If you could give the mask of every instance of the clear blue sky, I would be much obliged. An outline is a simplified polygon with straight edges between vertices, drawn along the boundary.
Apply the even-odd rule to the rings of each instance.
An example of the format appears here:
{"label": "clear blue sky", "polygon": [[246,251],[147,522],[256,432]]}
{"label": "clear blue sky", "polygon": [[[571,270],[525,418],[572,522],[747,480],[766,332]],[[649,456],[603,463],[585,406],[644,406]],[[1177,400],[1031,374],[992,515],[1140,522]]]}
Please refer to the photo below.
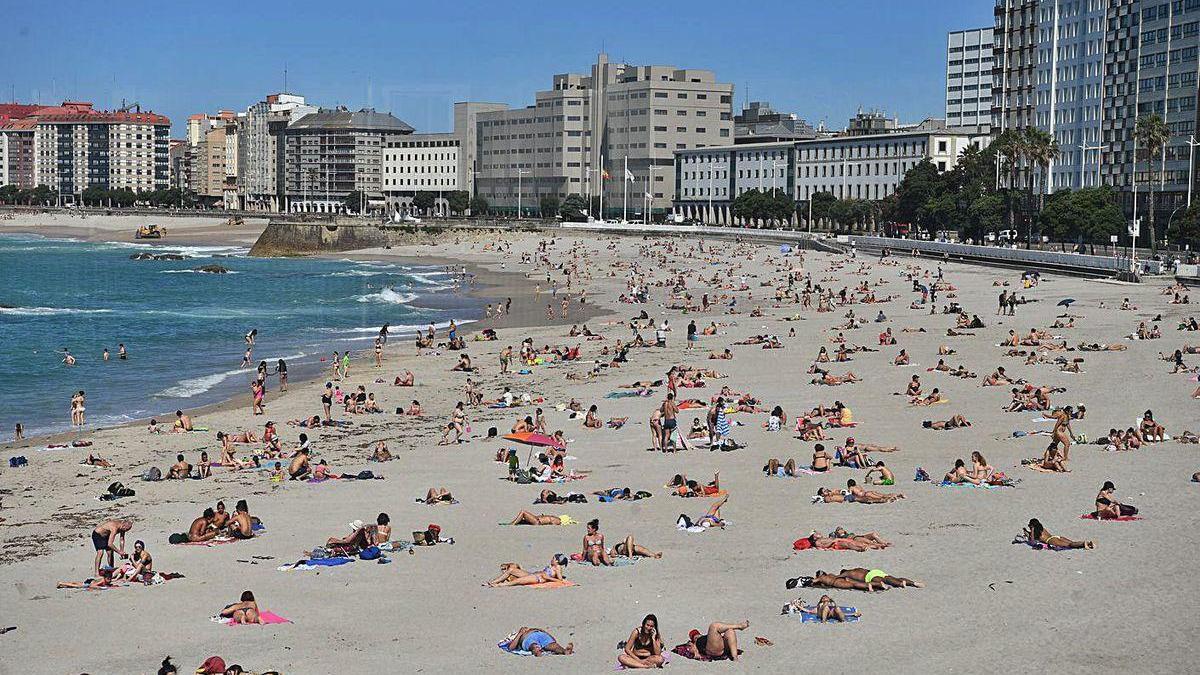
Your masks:
{"label": "clear blue sky", "polygon": [[121,2],[0,0],[0,98],[53,104],[66,98],[91,100],[106,108],[118,105],[123,98],[172,117],[177,138],[188,114],[244,107],[281,88],[286,64],[290,90],[323,105],[371,106],[390,111],[422,131],[446,131],[452,124],[451,103],[467,99],[524,105],[559,72],[586,72],[601,48],[615,61],[712,69],[720,81],[735,83],[737,109],[746,98],[770,101],[774,107],[840,128],[858,107],[880,108],[907,121],[944,114],[945,32],[992,24],[992,0],[759,0],[755,2],[612,0],[596,3],[458,0],[435,3],[399,0],[385,2],[241,1],[225,3],[126,0]]}

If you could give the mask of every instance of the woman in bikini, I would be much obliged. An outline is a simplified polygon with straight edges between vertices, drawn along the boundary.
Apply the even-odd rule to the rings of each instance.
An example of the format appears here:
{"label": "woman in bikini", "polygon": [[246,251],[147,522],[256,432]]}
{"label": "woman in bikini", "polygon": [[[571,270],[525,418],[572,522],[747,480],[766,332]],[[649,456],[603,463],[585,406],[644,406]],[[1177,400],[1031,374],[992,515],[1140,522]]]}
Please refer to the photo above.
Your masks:
{"label": "woman in bikini", "polygon": [[600,565],[611,566],[613,562],[605,547],[603,534],[599,533],[599,519],[593,519],[587,523],[587,531],[583,539],[583,547],[582,556],[584,560],[596,566]]}
{"label": "woman in bikini", "polygon": [[1036,542],[1058,548],[1081,549],[1094,549],[1094,541],[1076,541],[1060,536],[1055,536],[1046,531],[1038,519],[1034,518],[1029,521],[1027,528],[1022,531],[1024,535],[1031,542]]}
{"label": "woman in bikini", "polygon": [[[354,532],[343,538],[330,538],[327,542],[326,547],[349,548],[361,550],[372,546],[376,546],[389,540],[391,531],[389,515],[385,513],[379,513],[376,524],[370,524],[355,528]],[[362,521],[358,521],[354,524],[358,524]]]}
{"label": "woman in bikini", "polygon": [[505,563],[500,566],[501,574],[483,585],[490,588],[516,586],[525,586],[558,581],[565,581],[565,575],[562,568],[568,564],[569,560],[564,554],[555,554],[551,559],[549,564],[541,570],[533,572],[524,571],[517,563]]}
{"label": "woman in bikini", "polygon": [[1135,507],[1121,503],[1115,499],[1115,486],[1112,481],[1105,481],[1095,500],[1095,510],[1094,514],[1097,519],[1112,519],[1136,516],[1139,510]]}
{"label": "woman in bikini", "polygon": [[558,516],[546,514],[534,514],[528,511],[523,510],[508,524],[513,525],[561,525],[565,524],[563,516]]}
{"label": "woman in bikini", "polygon": [[662,559],[663,552],[654,552],[636,543],[632,535],[628,535],[625,539],[616,543],[612,550],[612,555],[622,556],[631,558],[638,557],[648,557],[658,559]]}
{"label": "woman in bikini", "polygon": [[739,660],[736,631],[746,630],[750,625],[747,620],[737,624],[713,622],[709,625],[706,634],[702,634],[697,630],[692,630],[689,634],[689,643],[678,648],[685,650],[691,654],[690,658],[702,660],[718,660],[727,659],[733,661]]}
{"label": "woman in bikini", "polygon": [[219,616],[232,619],[232,623],[239,624],[263,624],[255,597],[251,591],[247,590],[242,593],[239,602],[228,605],[220,612]]}
{"label": "woman in bikini", "polygon": [[334,392],[333,391],[332,382],[327,381],[326,385],[321,397],[324,414],[324,419],[326,422],[331,421],[331,407],[332,405]]}
{"label": "woman in bikini", "polygon": [[1069,452],[1074,436],[1070,426],[1072,407],[1068,407],[1052,412],[1050,416],[1055,420],[1055,425],[1052,432],[1052,437],[1062,445],[1062,450],[1061,455],[1064,462],[1069,461]]}
{"label": "woman in bikini", "polygon": [[654,614],[647,614],[639,626],[635,628],[625,643],[622,651],[618,656],[618,661],[621,666],[632,669],[646,669],[660,667],[666,662],[663,653],[664,646],[658,631],[658,620]]}
{"label": "woman in bikini", "polygon": [[958,484],[967,483],[975,485],[979,485],[983,482],[966,469],[964,461],[960,458],[955,461],[953,469],[944,476],[942,483]]}
{"label": "woman in bikini", "polygon": [[988,464],[985,459],[979,451],[974,451],[971,453],[972,463],[972,468],[969,474],[974,478],[981,481],[989,481],[995,473],[995,468]]}
{"label": "woman in bikini", "polygon": [[583,424],[585,428],[599,429],[603,426],[597,415],[598,407],[593,404],[588,410],[585,416],[585,419]]}

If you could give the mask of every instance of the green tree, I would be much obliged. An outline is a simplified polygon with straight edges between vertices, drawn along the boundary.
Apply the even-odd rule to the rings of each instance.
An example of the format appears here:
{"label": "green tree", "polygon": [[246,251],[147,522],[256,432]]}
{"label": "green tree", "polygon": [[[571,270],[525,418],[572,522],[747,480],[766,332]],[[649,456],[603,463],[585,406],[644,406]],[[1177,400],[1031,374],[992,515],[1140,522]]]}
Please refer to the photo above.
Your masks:
{"label": "green tree", "polygon": [[966,221],[969,227],[964,230],[965,235],[976,241],[982,241],[986,233],[1000,230],[1005,220],[1005,202],[998,194],[985,194],[976,198],[968,207]]}
{"label": "green tree", "polygon": [[546,218],[553,218],[559,214],[560,204],[560,199],[555,195],[551,194],[541,195],[539,202],[539,206],[541,217]]}
{"label": "green tree", "polygon": [[453,213],[462,214],[468,209],[470,202],[470,193],[464,190],[457,190],[449,193],[447,197],[449,211]]}
{"label": "green tree", "polygon": [[560,207],[559,212],[564,221],[571,222],[586,222],[587,218],[587,203],[584,197],[575,193],[571,193],[563,201]]}
{"label": "green tree", "polygon": [[832,193],[824,192],[812,193],[810,200],[798,202],[795,210],[802,220],[808,221],[811,207],[811,215],[814,223],[831,219],[834,206],[838,200]]}
{"label": "green tree", "polygon": [[13,184],[7,184],[0,187],[0,202],[7,204],[15,204],[21,191],[20,188]]}
{"label": "green tree", "polygon": [[105,188],[97,186],[90,186],[82,191],[81,196],[82,201],[85,205],[94,206],[104,206],[109,197],[109,191]]}
{"label": "green tree", "polygon": [[57,191],[46,185],[39,185],[31,190],[22,191],[22,198],[26,204],[30,205],[49,206],[54,204],[57,200],[58,195]]}
{"label": "green tree", "polygon": [[1167,232],[1167,237],[1176,244],[1182,246],[1187,246],[1194,251],[1200,248],[1200,202],[1195,202],[1192,206],[1176,216],[1172,221]]}
{"label": "green tree", "polygon": [[942,189],[942,178],[937,169],[929,159],[924,159],[906,173],[896,188],[894,198],[890,200],[888,217],[894,222],[915,224],[921,221],[922,208]]}
{"label": "green tree", "polygon": [[419,191],[414,194],[412,202],[412,207],[421,213],[428,213],[434,207],[437,197],[436,193],[429,191]]}
{"label": "green tree", "polygon": [[347,194],[343,200],[343,206],[348,213],[352,212],[357,213],[364,212],[368,207],[368,202],[366,197],[366,193],[360,190],[354,190]]}
{"label": "green tree", "polygon": [[757,189],[752,189],[739,194],[734,200],[732,207],[733,214],[737,217],[750,221],[754,221],[762,218],[765,211],[764,194]]}
{"label": "green tree", "polygon": [[[1152,179],[1148,181],[1149,189],[1149,234],[1152,252],[1156,252],[1158,237],[1155,228],[1155,198],[1153,172],[1150,167],[1155,159],[1160,157],[1163,149],[1170,137],[1170,130],[1162,118],[1156,114],[1152,114],[1138,118],[1135,125],[1134,136],[1138,146],[1146,152],[1148,172]],[[1160,172],[1162,167],[1160,163]]]}
{"label": "green tree", "polygon": [[490,205],[487,199],[481,196],[477,195],[470,200],[469,207],[472,215],[477,217],[487,215],[490,210]]}
{"label": "green tree", "polygon": [[108,197],[114,207],[125,208],[132,206],[137,200],[137,195],[130,189],[124,187],[119,189],[108,191]]}
{"label": "green tree", "polygon": [[[1048,174],[1049,166],[1060,154],[1060,148],[1056,139],[1048,132],[1032,127],[1026,127],[1022,130],[1025,137],[1025,152],[1028,166],[1039,168],[1047,187],[1051,179]],[[1032,196],[1034,188],[1033,172],[1029,171],[1028,187],[1032,201]],[[1038,194],[1043,196],[1047,190],[1042,188]],[[1045,203],[1039,200],[1039,204]]]}
{"label": "green tree", "polygon": [[1085,238],[1094,243],[1109,243],[1111,236],[1120,234],[1126,227],[1127,222],[1114,188],[1110,186],[1082,188],[1074,194],[1086,216],[1085,223],[1082,231]]}

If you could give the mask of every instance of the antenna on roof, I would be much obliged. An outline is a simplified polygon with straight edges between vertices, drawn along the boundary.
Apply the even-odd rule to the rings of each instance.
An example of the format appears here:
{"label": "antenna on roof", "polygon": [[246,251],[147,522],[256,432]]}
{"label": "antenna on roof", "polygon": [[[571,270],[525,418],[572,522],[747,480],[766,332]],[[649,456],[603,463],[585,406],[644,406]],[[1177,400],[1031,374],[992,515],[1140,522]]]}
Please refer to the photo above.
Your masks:
{"label": "antenna on roof", "polygon": [[285,61],[283,72],[283,93],[288,93],[288,74],[286,62]]}

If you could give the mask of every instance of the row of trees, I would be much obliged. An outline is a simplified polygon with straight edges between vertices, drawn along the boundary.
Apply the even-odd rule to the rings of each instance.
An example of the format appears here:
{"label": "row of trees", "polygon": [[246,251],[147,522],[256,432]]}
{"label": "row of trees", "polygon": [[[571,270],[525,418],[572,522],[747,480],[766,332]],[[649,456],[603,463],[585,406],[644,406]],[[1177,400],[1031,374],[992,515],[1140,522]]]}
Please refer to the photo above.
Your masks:
{"label": "row of trees", "polygon": [[[191,207],[198,205],[198,201],[194,193],[173,188],[150,191],[135,192],[127,188],[111,189],[94,186],[86,189],[78,196],[85,206],[102,207],[130,207],[135,205]],[[13,205],[50,206],[57,204],[59,199],[59,193],[51,187],[42,185],[29,189],[23,189],[11,184],[0,186],[0,203]]]}

